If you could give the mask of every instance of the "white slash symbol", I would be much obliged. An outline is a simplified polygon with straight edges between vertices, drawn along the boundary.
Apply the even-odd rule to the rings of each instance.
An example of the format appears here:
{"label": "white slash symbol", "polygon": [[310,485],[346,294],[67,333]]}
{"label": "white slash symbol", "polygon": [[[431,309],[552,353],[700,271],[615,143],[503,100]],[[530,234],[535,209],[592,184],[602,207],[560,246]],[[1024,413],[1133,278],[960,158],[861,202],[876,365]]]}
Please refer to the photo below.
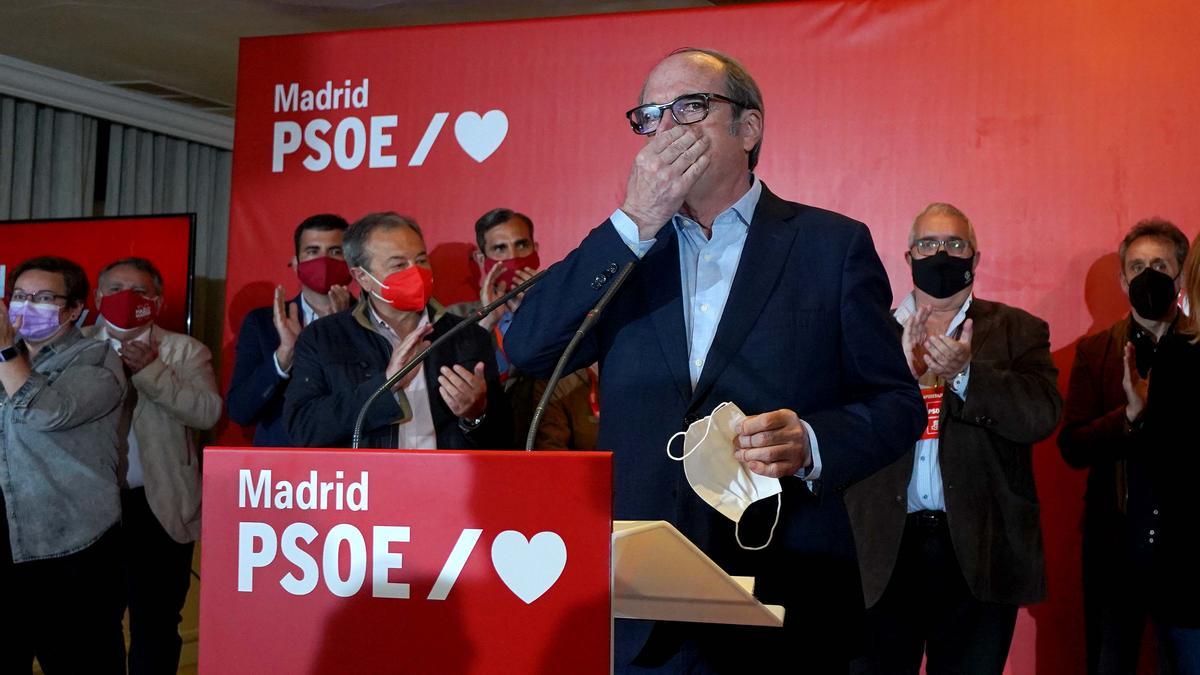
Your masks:
{"label": "white slash symbol", "polygon": [[460,574],[482,533],[482,529],[463,529],[427,598],[429,600],[445,600]]}
{"label": "white slash symbol", "polygon": [[418,146],[414,152],[408,163],[409,166],[422,166],[425,160],[446,121],[449,117],[449,113],[443,112],[434,114]]}

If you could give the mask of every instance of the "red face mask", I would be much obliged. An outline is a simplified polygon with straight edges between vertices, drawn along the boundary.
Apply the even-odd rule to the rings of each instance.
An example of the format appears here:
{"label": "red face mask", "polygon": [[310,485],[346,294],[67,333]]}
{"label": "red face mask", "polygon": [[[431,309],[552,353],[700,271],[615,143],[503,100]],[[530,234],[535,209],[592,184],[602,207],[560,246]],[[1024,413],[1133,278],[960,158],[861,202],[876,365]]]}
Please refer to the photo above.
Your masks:
{"label": "red face mask", "polygon": [[349,269],[345,261],[327,256],[323,256],[300,262],[297,267],[297,275],[303,285],[321,294],[327,294],[333,285],[347,286],[351,280]]}
{"label": "red face mask", "polygon": [[525,268],[538,269],[541,264],[536,250],[529,255],[503,260],[485,259],[484,270],[485,275],[495,267],[500,266],[504,268],[495,279],[496,284],[504,283],[509,290],[514,286],[516,272]]}
{"label": "red face mask", "polygon": [[379,281],[364,268],[360,268],[373,280],[380,284],[381,288],[378,294],[371,293],[397,310],[413,312],[422,310],[432,296],[433,282],[432,270],[415,264],[411,266],[388,275],[383,281]]}
{"label": "red face mask", "polygon": [[99,311],[107,323],[120,330],[130,330],[141,327],[151,322],[157,314],[157,303],[132,289],[127,289],[111,294],[102,296],[99,305]]}

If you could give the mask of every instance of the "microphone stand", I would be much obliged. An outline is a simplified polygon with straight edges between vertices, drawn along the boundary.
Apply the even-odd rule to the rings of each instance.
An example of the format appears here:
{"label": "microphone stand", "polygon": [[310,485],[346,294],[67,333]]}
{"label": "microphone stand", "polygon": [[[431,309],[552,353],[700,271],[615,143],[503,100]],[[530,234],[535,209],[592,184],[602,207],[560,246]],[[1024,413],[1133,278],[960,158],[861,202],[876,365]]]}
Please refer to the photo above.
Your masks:
{"label": "microphone stand", "polygon": [[558,361],[535,410],[526,441],[526,451],[532,451],[535,442],[537,430],[540,424],[546,408],[562,375],[568,361],[575,351],[580,341],[596,322],[602,312],[629,276],[637,261],[631,261],[622,268],[596,304],[586,315]]}
{"label": "microphone stand", "polygon": [[360,409],[354,425],[351,448],[359,449],[362,431],[368,409],[378,397],[386,392],[406,375],[422,363],[429,353],[466,328],[475,325],[494,311],[519,294],[524,292],[541,278],[544,272],[538,272],[533,276],[498,298],[490,304],[474,311],[415,356],[371,394]]}

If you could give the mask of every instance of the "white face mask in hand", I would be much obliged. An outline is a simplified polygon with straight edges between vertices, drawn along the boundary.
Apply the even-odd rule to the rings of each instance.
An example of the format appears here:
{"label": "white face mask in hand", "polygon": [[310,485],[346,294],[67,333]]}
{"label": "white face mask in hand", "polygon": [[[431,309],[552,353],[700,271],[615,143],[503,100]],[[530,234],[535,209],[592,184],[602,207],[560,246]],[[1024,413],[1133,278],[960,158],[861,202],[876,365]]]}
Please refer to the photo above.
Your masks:
{"label": "white face mask in hand", "polygon": [[[760,475],[749,471],[735,458],[733,440],[737,435],[737,426],[746,416],[734,403],[724,402],[715,407],[711,415],[692,423],[687,430],[676,433],[668,441],[666,449],[669,457],[684,464],[685,475],[692,488],[701,499],[740,526],[740,519],[752,503],[778,495],[776,516],[766,543],[756,548],[742,545],[737,527],[735,533],[738,545],[747,550],[761,550],[769,546],[779,519],[782,496],[782,489],[779,479]],[[677,457],[671,454],[671,445],[679,435],[684,437],[684,455]]]}

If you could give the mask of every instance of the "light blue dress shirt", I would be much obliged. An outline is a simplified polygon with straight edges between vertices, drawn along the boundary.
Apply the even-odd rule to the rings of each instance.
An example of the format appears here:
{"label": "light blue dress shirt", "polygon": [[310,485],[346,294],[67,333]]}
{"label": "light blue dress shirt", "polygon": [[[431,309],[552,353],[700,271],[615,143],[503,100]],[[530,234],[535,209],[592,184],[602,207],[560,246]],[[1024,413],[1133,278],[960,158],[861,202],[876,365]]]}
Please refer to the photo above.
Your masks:
{"label": "light blue dress shirt", "polygon": [[[762,182],[752,176],[752,184],[747,193],[714,220],[711,238],[706,237],[700,224],[680,213],[672,218],[671,225],[676,230],[680,260],[683,315],[689,350],[688,363],[691,383],[693,390],[699,380],[728,298],[758,201],[762,192]],[[640,240],[637,225],[618,208],[610,218],[617,232],[637,257],[641,258],[655,243],[656,239]],[[805,474],[803,469],[796,475],[812,482],[820,476],[821,465],[816,436],[809,424],[802,421],[807,432],[813,461],[813,468]]]}
{"label": "light blue dress shirt", "polygon": [[[939,452],[940,444],[939,439],[918,440],[915,446],[913,471],[907,490],[907,512],[911,513],[924,510],[946,511],[940,464]],[[917,309],[914,296],[911,292],[894,311],[894,319],[903,326]],[[965,402],[970,368],[969,363],[967,368],[950,382],[946,389]],[[946,335],[953,336],[966,319],[966,315],[973,298],[969,295],[958,312],[949,324]]]}

